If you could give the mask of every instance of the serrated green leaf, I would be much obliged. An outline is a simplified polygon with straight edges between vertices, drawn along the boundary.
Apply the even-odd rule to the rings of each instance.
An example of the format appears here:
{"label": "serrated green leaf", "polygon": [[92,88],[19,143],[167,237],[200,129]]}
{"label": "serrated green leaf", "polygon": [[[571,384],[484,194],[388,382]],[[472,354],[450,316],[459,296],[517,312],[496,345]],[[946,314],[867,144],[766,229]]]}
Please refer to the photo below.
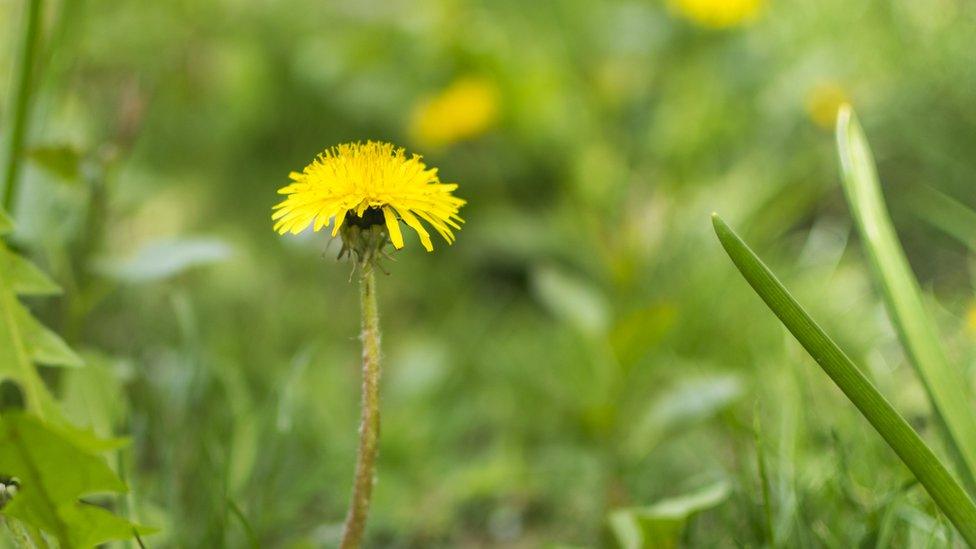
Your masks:
{"label": "serrated green leaf", "polygon": [[60,293],[61,289],[45,274],[30,262],[3,246],[0,250],[0,268],[4,270],[15,295],[23,296],[30,295],[52,295]]}
{"label": "serrated green leaf", "polygon": [[65,521],[70,527],[70,535],[73,547],[94,547],[113,540],[124,540],[133,538],[135,533],[146,535],[154,533],[157,529],[134,524],[131,522],[100,507],[82,503],[64,508],[62,512]]}
{"label": "serrated green leaf", "polygon": [[619,509],[611,512],[608,518],[610,529],[620,549],[633,549],[652,548],[667,549],[677,547],[683,531],[688,521],[693,515],[718,505],[728,497],[729,487],[725,481],[711,485],[689,494],[661,501],[650,506]]}
{"label": "serrated green leaf", "polygon": [[25,349],[31,360],[38,363],[53,366],[80,367],[83,363],[80,357],[72,351],[68,345],[57,335],[42,325],[19,303],[12,303],[14,322],[18,323]]}
{"label": "serrated green leaf", "polygon": [[976,418],[973,413],[971,392],[961,369],[950,365],[941,343],[934,323],[924,305],[919,287],[900,244],[885,206],[873,157],[865,136],[850,107],[845,105],[838,114],[837,143],[843,177],[843,187],[863,241],[875,279],[881,288],[887,309],[904,347],[925,387],[953,453],[961,462],[961,471],[971,488],[976,488]]}
{"label": "serrated green leaf", "polygon": [[102,457],[79,445],[61,430],[48,427],[37,418],[21,413],[7,413],[0,420],[0,469],[4,474],[18,478],[20,486],[16,496],[4,507],[3,513],[47,532],[58,540],[62,548],[89,547],[109,540],[130,538],[134,532],[134,525],[104,510],[80,501],[81,497],[97,494],[126,492],[126,486],[108,466]]}
{"label": "serrated green leaf", "polygon": [[713,215],[714,229],[724,249],[742,275],[754,290],[823,370],[843,392],[901,459],[971,546],[976,546],[976,505],[939,459],[902,417],[845,354],[799,304],[763,262],[717,215]]}
{"label": "serrated green leaf", "polygon": [[24,267],[21,261],[9,259],[13,254],[0,239],[0,321],[0,381],[11,380],[19,385],[24,395],[26,408],[40,417],[56,423],[66,423],[58,405],[36,370],[34,362],[66,366],[81,366],[81,361],[59,337],[36,321],[18,300],[17,286],[25,286],[30,290],[43,289],[46,285],[46,278],[40,278],[32,267]]}

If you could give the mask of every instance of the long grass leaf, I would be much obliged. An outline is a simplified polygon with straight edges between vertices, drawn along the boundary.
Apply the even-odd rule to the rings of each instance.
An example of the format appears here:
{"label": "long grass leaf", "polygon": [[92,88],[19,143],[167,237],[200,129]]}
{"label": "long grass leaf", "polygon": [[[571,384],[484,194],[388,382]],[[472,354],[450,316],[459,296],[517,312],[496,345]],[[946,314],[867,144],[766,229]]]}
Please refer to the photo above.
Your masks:
{"label": "long grass leaf", "polygon": [[904,347],[923,383],[943,428],[950,448],[961,463],[962,472],[971,489],[976,486],[976,417],[973,413],[971,394],[961,370],[950,365],[939,339],[935,325],[924,306],[920,289],[898,240],[884,203],[872,154],[862,130],[849,106],[844,106],[838,115],[837,134],[838,151],[843,175],[843,186],[870,261],[874,277],[881,287],[887,308]]}
{"label": "long grass leaf", "polygon": [[844,353],[798,303],[783,285],[756,255],[717,215],[713,215],[714,229],[725,250],[745,279],[773,312],[896,453],[928,492],[939,507],[955,526],[970,545],[976,547],[976,506],[962,487],[927,445]]}

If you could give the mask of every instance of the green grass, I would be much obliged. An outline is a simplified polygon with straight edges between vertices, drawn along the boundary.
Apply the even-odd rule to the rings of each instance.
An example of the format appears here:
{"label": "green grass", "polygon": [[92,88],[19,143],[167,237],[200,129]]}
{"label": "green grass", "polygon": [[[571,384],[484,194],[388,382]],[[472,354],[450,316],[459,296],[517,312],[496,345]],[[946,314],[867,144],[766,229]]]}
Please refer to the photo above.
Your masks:
{"label": "green grass", "polygon": [[717,215],[712,215],[714,229],[725,250],[744,278],[816,362],[896,453],[970,545],[976,546],[976,505],[939,459],[904,419],[849,358],[800,305],[773,273],[735,232]]}
{"label": "green grass", "polygon": [[[17,94],[30,0],[0,1],[0,152],[11,149],[20,98],[26,101],[13,223],[3,249],[32,264],[65,290],[55,298],[21,292],[17,304],[83,358],[85,367],[65,369],[13,360],[0,343],[0,372],[18,372],[0,385],[0,416],[34,404],[41,388],[70,422],[131,443],[116,460],[128,495],[82,497],[158,533],[142,536],[148,547],[319,547],[335,545],[349,501],[359,402],[359,315],[348,265],[333,262],[338,247],[323,234],[278,238],[269,227],[276,189],[326,146],[355,139],[384,139],[420,154],[468,201],[457,242],[426,255],[411,237],[377,285],[384,326],[383,417],[375,499],[366,533],[369,547],[598,547],[654,541],[688,547],[907,547],[962,544],[960,536],[898,457],[817,367],[795,367],[807,359],[728,262],[704,217],[714,209],[727,216],[894,407],[962,482],[967,465],[947,451],[958,437],[935,420],[930,396],[891,328],[898,320],[871,266],[868,240],[858,237],[837,182],[836,151],[821,90],[836,88],[857,104],[872,138],[890,207],[936,341],[967,380],[976,361],[976,336],[963,321],[974,304],[972,230],[974,163],[976,12],[955,5],[938,12],[913,3],[764,2],[765,10],[745,26],[721,29],[698,27],[662,2],[417,0],[370,11],[356,2],[87,1],[46,0],[37,14],[31,96]],[[435,150],[411,139],[414,108],[469,75],[497,84],[499,118],[486,133]]]}
{"label": "green grass", "polygon": [[933,321],[923,302],[920,289],[898,240],[883,200],[874,161],[863,132],[849,105],[840,110],[837,125],[837,143],[844,189],[871,265],[875,280],[881,288],[889,314],[903,345],[922,381],[943,428],[946,440],[955,457],[959,457],[959,471],[971,489],[976,487],[976,417],[973,413],[973,397],[962,369],[949,363]]}

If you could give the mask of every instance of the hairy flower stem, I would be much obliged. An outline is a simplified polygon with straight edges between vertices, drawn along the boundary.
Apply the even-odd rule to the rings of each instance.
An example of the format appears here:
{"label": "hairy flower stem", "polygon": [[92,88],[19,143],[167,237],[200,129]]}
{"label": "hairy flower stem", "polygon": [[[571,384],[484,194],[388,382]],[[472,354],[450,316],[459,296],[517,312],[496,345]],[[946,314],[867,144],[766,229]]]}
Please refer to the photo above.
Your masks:
{"label": "hairy flower stem", "polygon": [[374,477],[375,462],[377,457],[380,426],[379,393],[380,363],[380,336],[379,321],[375,291],[375,278],[371,262],[360,263],[361,272],[360,283],[360,296],[362,320],[363,368],[360,438],[354,482],[350,506],[344,526],[340,549],[354,549],[360,547],[364,531],[371,499]]}

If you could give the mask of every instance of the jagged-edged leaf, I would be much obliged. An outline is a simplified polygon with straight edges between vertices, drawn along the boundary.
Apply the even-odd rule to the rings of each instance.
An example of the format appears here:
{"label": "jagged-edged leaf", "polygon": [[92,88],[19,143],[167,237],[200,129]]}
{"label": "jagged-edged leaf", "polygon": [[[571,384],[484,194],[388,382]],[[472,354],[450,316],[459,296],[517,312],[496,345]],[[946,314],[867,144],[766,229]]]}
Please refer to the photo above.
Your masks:
{"label": "jagged-edged leaf", "polygon": [[40,416],[60,418],[61,414],[57,404],[45,385],[31,361],[31,356],[28,352],[23,332],[18,320],[22,316],[17,312],[22,308],[9,291],[5,290],[0,282],[0,381],[10,380],[19,385],[23,394],[26,408]]}
{"label": "jagged-edged leaf", "polygon": [[30,359],[37,363],[54,366],[78,367],[82,366],[82,361],[59,336],[42,325],[21,305],[15,301],[11,304],[13,321],[19,325],[25,351]]}
{"label": "jagged-edged leaf", "polygon": [[9,278],[9,283],[15,295],[53,295],[60,292],[60,288],[48,276],[26,259],[12,252],[4,246],[0,248],[0,270],[3,270],[5,278]]}
{"label": "jagged-edged leaf", "polygon": [[62,548],[90,547],[110,540],[131,538],[136,529],[131,523],[97,506],[81,501],[82,497],[100,494],[126,492],[126,486],[108,466],[104,458],[79,444],[69,431],[48,426],[35,417],[21,413],[6,413],[0,420],[0,471],[19,480],[19,491],[3,509],[4,514],[41,529],[57,539]]}
{"label": "jagged-edged leaf", "polygon": [[[26,409],[41,418],[55,423],[67,424],[59,407],[38,373],[35,363],[59,366],[79,367],[83,362],[64,342],[61,338],[40,324],[18,300],[21,295],[47,294],[57,291],[57,286],[34,266],[13,252],[0,239],[0,382],[10,380],[19,386],[24,396]],[[9,219],[0,212],[0,223],[9,228]]]}
{"label": "jagged-edged leaf", "polygon": [[728,497],[729,487],[726,482],[721,481],[689,494],[664,500],[649,506],[618,509],[611,512],[608,519],[611,532],[618,546],[623,549],[659,548],[664,549],[677,547],[683,531],[690,518],[700,512],[716,506]]}

